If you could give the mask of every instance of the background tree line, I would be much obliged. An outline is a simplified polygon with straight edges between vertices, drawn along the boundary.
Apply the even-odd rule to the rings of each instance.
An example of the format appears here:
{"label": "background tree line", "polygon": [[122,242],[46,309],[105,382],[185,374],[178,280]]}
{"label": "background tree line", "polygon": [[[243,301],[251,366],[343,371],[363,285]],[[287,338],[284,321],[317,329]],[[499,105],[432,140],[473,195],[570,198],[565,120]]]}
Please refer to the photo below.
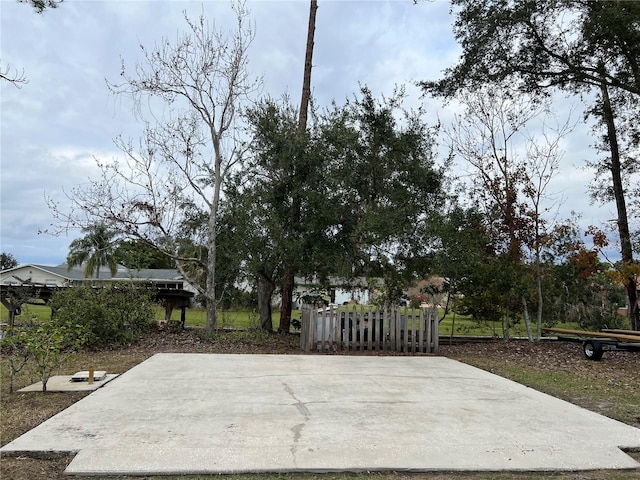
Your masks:
{"label": "background tree line", "polygon": [[[284,294],[292,274],[328,280],[329,276],[384,278],[387,302],[399,299],[401,291],[414,280],[436,274],[445,277],[451,304],[478,317],[501,319],[506,335],[512,322],[525,320],[532,338],[539,335],[541,324],[573,308],[579,318],[596,315],[599,322],[613,323],[618,302],[615,280],[625,286],[632,328],[639,328],[636,292],[638,235],[632,220],[638,206],[638,130],[633,120],[640,91],[638,61],[640,8],[633,2],[592,2],[584,0],[452,0],[456,35],[463,48],[462,58],[441,80],[422,82],[425,93],[459,100],[465,109],[455,124],[445,128],[451,158],[438,158],[437,129],[424,121],[426,112],[406,109],[402,90],[378,98],[365,86],[344,104],[312,109],[310,121],[301,128],[300,111],[287,100],[257,99],[260,81],[250,75],[245,57],[254,33],[244,4],[236,4],[237,26],[232,32],[215,31],[205,19],[188,20],[186,33],[174,43],[165,39],[152,50],[145,50],[133,73],[123,64],[122,83],[110,85],[114,94],[131,98],[144,127],[140,140],[115,139],[123,159],[99,164],[103,177],[70,192],[71,211],[50,205],[61,226],[85,229],[99,224],[170,259],[199,290],[208,308],[208,329],[216,329],[216,305],[243,281],[254,286],[264,329],[271,329],[271,300],[275,292]],[[615,201],[621,261],[607,266],[598,256],[605,244],[597,227],[593,229],[595,246],[587,249],[573,220],[556,222],[546,208],[549,181],[558,172],[559,141],[571,128],[561,120],[541,138],[525,138],[528,127],[551,110],[546,100],[555,88],[592,100],[588,115],[598,119],[600,160],[595,161],[594,200]],[[473,180],[462,186],[449,166],[452,157],[469,165]],[[587,298],[603,299],[599,317]],[[530,325],[531,312],[535,312],[536,333]],[[162,114],[152,112],[158,100]],[[286,319],[280,330],[290,329]]]}
{"label": "background tree line", "polygon": [[[637,23],[640,18],[640,4],[632,1],[601,2],[585,0],[506,1],[496,0],[452,0],[452,8],[456,15],[454,32],[463,49],[460,61],[445,72],[444,79],[421,83],[426,92],[448,98],[458,97],[464,91],[478,91],[487,85],[510,85],[510,89],[539,101],[559,89],[593,102],[586,114],[597,119],[595,132],[600,141],[593,147],[603,156],[587,163],[597,172],[591,190],[595,201],[615,203],[617,212],[616,225],[621,261],[614,266],[618,272],[617,279],[625,285],[631,328],[637,330],[640,326],[640,308],[637,297],[638,262],[633,257],[640,249],[637,242],[639,181],[638,143],[639,139],[637,123],[629,120],[636,117],[640,90],[640,30]],[[597,233],[607,226],[597,226],[593,229],[595,249],[604,246]]]}

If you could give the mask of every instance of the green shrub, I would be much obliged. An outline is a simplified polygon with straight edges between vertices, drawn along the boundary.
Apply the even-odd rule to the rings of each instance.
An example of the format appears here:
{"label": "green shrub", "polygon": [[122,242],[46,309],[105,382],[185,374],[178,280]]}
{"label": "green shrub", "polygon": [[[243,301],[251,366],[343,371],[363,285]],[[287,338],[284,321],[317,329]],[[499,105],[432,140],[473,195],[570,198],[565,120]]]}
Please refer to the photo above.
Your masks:
{"label": "green shrub", "polygon": [[627,318],[617,313],[618,304],[604,303],[589,305],[580,304],[575,307],[573,318],[569,317],[578,323],[579,327],[586,330],[597,331],[607,328],[612,329],[623,329],[628,327],[628,322]]}
{"label": "green shrub", "polygon": [[69,321],[61,321],[47,320],[26,329],[24,333],[26,338],[27,348],[35,363],[35,369],[42,383],[42,391],[47,392],[47,383],[52,373],[69,358],[82,350],[87,338],[87,334],[83,326]]}
{"label": "green shrub", "polygon": [[150,292],[146,289],[136,287],[129,285],[120,285],[116,287],[95,288],[87,287],[68,288],[55,293],[51,301],[51,305],[53,313],[51,321],[58,325],[73,324],[84,333],[86,340],[85,346],[91,348],[122,345],[135,341],[150,328],[153,317],[153,303]]}
{"label": "green shrub", "polygon": [[8,332],[0,341],[0,352],[3,357],[7,359],[9,370],[9,393],[13,393],[14,378],[28,362],[31,358],[31,352],[28,341],[28,336],[22,332]]}

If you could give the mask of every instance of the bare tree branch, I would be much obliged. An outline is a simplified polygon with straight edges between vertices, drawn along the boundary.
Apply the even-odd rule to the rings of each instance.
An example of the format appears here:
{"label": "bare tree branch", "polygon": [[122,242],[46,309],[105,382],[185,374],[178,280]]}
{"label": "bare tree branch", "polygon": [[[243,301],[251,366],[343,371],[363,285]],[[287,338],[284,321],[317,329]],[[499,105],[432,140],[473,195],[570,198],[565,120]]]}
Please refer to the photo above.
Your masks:
{"label": "bare tree branch", "polygon": [[23,84],[29,83],[25,75],[24,70],[20,71],[16,69],[12,71],[11,67],[8,63],[5,67],[0,65],[0,79],[11,83],[18,88],[21,88]]}

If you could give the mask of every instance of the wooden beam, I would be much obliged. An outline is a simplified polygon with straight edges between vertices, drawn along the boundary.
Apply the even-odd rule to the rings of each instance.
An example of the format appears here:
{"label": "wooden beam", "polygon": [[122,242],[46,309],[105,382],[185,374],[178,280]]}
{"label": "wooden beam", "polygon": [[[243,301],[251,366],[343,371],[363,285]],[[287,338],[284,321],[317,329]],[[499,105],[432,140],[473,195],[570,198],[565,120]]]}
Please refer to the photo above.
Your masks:
{"label": "wooden beam", "polygon": [[542,330],[554,333],[574,335],[584,337],[593,338],[614,339],[623,342],[640,342],[640,333],[637,335],[632,335],[621,333],[615,333],[603,331],[604,332],[597,332],[558,328],[543,328]]}
{"label": "wooden beam", "polygon": [[615,329],[602,329],[602,332],[613,333],[630,335],[635,336],[640,336],[640,331],[633,330]]}

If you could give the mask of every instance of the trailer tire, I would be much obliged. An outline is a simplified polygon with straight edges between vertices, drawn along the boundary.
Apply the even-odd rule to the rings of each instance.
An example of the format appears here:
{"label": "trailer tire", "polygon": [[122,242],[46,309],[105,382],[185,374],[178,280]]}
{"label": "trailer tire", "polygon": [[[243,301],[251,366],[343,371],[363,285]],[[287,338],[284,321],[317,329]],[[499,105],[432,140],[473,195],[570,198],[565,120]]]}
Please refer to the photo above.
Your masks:
{"label": "trailer tire", "polygon": [[601,359],[603,355],[603,350],[602,346],[600,342],[596,340],[586,340],[583,345],[584,354],[587,359],[597,361]]}

